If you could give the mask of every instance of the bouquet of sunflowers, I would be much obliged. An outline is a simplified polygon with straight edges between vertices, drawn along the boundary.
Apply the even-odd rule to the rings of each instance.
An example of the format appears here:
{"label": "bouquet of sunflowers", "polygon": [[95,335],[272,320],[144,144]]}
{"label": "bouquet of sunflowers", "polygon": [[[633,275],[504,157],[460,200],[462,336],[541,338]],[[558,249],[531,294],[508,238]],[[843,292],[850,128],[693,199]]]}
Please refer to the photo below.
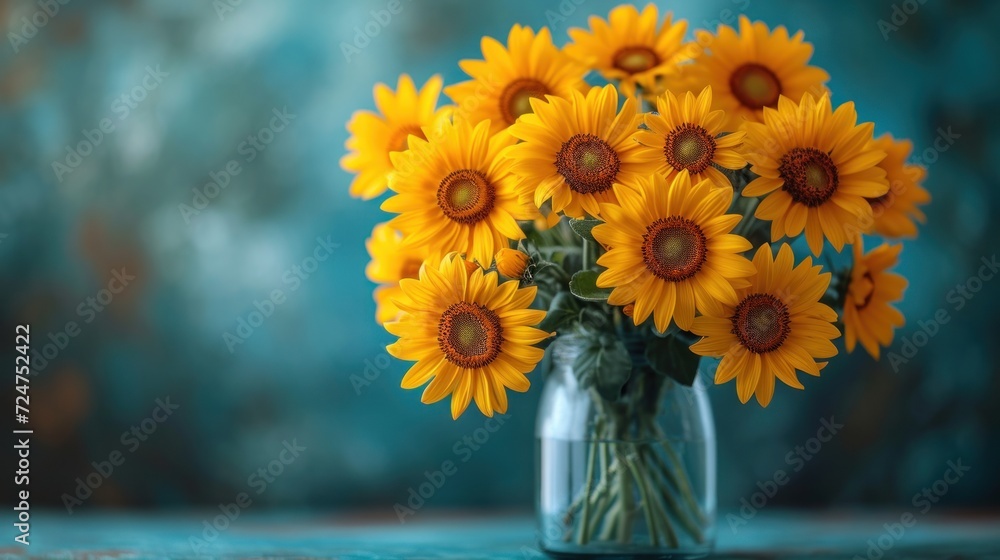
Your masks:
{"label": "bouquet of sunflowers", "polygon": [[[853,102],[833,107],[824,70],[808,64],[813,48],[802,36],[741,17],[737,29],[724,25],[687,37],[687,23],[657,11],[623,4],[604,18],[591,16],[588,29],[571,29],[566,46],[556,46],[548,30],[513,25],[505,44],[484,36],[481,58],[460,61],[470,80],[442,88],[453,104],[438,106],[443,81],[436,75],[419,88],[404,74],[395,89],[380,83],[373,91],[378,112],[360,111],[350,121],[344,168],[355,173],[351,195],[370,200],[392,190],[380,208],[396,216],[375,228],[368,243],[378,320],[397,340],[387,347],[392,356],[414,363],[400,382],[405,390],[424,386],[422,401],[430,404],[451,396],[451,415],[457,419],[473,401],[485,416],[508,410],[508,389],[522,393],[553,337],[573,336],[585,341],[573,367],[581,385],[607,404],[640,402],[637,393],[672,382],[691,385],[701,357],[720,358],[713,376],[718,385],[734,380],[739,401],[769,405],[777,382],[803,390],[798,371],[816,377],[838,350],[832,341],[844,333],[847,352],[860,343],[875,359],[905,320],[892,304],[902,298],[906,279],[887,271],[896,264],[901,246],[885,244],[865,253],[862,236],[913,237],[929,194],[920,185],[926,171],[907,162],[913,144],[885,135],[874,137],[873,123],[859,123]],[[566,531],[577,542],[610,537],[616,530],[600,530],[616,501],[581,498],[594,509]],[[651,527],[659,513],[699,538],[698,506],[682,501],[646,511]],[[595,428],[617,434],[656,410],[630,405]],[[630,467],[615,469],[613,456],[597,479],[631,476],[636,486],[657,492]],[[819,265],[812,258],[852,246],[847,266]],[[669,542],[674,531],[652,531],[651,542]],[[591,85],[584,80],[595,70],[607,85]]]}

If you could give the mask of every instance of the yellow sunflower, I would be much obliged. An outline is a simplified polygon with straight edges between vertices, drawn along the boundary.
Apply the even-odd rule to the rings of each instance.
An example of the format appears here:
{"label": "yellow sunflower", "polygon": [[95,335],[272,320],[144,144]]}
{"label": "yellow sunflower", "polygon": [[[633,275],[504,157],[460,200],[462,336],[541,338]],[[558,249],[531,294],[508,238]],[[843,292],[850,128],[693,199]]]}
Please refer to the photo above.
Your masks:
{"label": "yellow sunflower", "polygon": [[813,254],[819,255],[825,237],[838,252],[872,221],[872,207],[866,199],[880,197],[890,189],[883,169],[878,166],[886,154],[872,142],[873,123],[856,124],[857,116],[853,103],[845,103],[832,112],[829,96],[825,94],[817,100],[807,93],[798,104],[783,95],[776,109],[765,108],[764,123],[746,123],[745,153],[754,173],[760,176],[745,187],[742,195],[750,197],[767,195],[756,209],[755,217],[771,221],[771,236],[773,242],[785,235],[793,238],[803,231]]}
{"label": "yellow sunflower", "polygon": [[613,287],[608,304],[622,306],[633,303],[632,318],[636,325],[642,324],[652,313],[657,331],[666,332],[672,318],[681,329],[690,330],[696,311],[722,313],[721,304],[736,305],[737,288],[748,286],[747,280],[755,271],[750,261],[739,254],[753,247],[744,237],[729,233],[741,219],[740,214],[725,214],[733,199],[732,188],[715,188],[708,179],[693,184],[687,173],[676,175],[671,183],[657,173],[638,181],[635,190],[617,186],[618,204],[602,204],[601,214],[605,222],[592,229],[595,240],[612,248],[598,259],[597,263],[607,268],[598,278],[597,285],[604,288]]}
{"label": "yellow sunflower", "polygon": [[399,359],[416,362],[403,377],[401,385],[404,389],[413,389],[428,383],[421,400],[429,405],[452,394],[451,413],[456,420],[466,409],[473,398],[483,415],[492,416],[494,412],[505,413],[508,405],[506,389],[523,392],[530,387],[526,376],[543,357],[543,351],[533,345],[549,337],[549,333],[533,328],[546,316],[544,311],[528,309],[536,294],[536,287],[518,289],[518,281],[509,281],[498,285],[497,273],[475,269],[470,275],[461,258],[453,254],[444,258],[438,268],[428,263],[421,268],[419,279],[405,279],[401,281],[402,296],[395,302],[403,312],[398,321],[386,323],[385,328],[400,339],[387,347],[388,353]]}
{"label": "yellow sunflower", "polygon": [[920,184],[926,176],[926,171],[922,166],[906,164],[906,160],[911,154],[913,146],[910,140],[895,140],[890,134],[885,134],[875,139],[875,147],[886,152],[888,156],[878,165],[885,170],[890,190],[881,197],[869,199],[873,212],[874,221],[873,229],[876,233],[888,237],[916,237],[917,229],[915,221],[924,224],[927,218],[917,206],[929,203],[931,199],[929,192]]}
{"label": "yellow sunflower", "polygon": [[376,321],[381,324],[395,319],[400,312],[392,300],[400,296],[399,281],[405,278],[417,278],[419,269],[427,255],[425,249],[421,246],[404,248],[402,235],[388,224],[379,224],[373,229],[372,236],[365,243],[371,259],[365,270],[367,279],[380,285],[374,290],[374,298],[377,306]]}
{"label": "yellow sunflower", "polygon": [[356,111],[346,126],[351,135],[345,143],[348,152],[340,161],[342,168],[357,174],[350,186],[351,196],[367,200],[379,196],[386,190],[388,174],[392,171],[390,152],[407,150],[407,140],[410,135],[425,138],[423,127],[434,125],[443,121],[450,115],[451,107],[436,108],[443,81],[440,76],[434,76],[418,91],[410,77],[404,74],[399,77],[396,92],[384,84],[377,84],[374,89],[374,96],[378,113],[370,111]]}
{"label": "yellow sunflower", "polygon": [[547,97],[548,103],[532,99],[533,114],[524,116],[508,130],[512,135],[523,141],[507,150],[505,154],[512,162],[512,172],[520,178],[520,193],[525,199],[532,200],[539,209],[550,198],[552,212],[562,212],[571,217],[599,216],[601,202],[616,202],[613,183],[633,184],[638,178],[655,172],[658,163],[638,156],[643,147],[632,139],[641,120],[634,98],[627,98],[622,109],[618,111],[618,94],[613,85],[594,87],[586,95],[575,91],[567,98]]}
{"label": "yellow sunflower", "polygon": [[531,112],[530,98],[542,98],[546,95],[568,96],[571,91],[578,91],[586,87],[583,78],[588,68],[579,64],[554,45],[549,30],[543,27],[537,34],[529,27],[514,25],[509,33],[507,47],[491,37],[482,37],[481,48],[484,60],[461,60],[460,67],[473,79],[446,87],[444,91],[458,107],[457,111],[471,121],[491,120],[494,134],[514,123],[520,115]]}
{"label": "yellow sunflower", "polygon": [[381,209],[400,214],[390,221],[390,225],[403,233],[407,247],[426,246],[431,257],[438,257],[453,251],[464,253],[468,259],[488,267],[498,249],[509,245],[508,240],[520,240],[525,236],[516,220],[532,220],[539,214],[528,204],[522,204],[515,189],[515,181],[508,171],[509,161],[499,157],[500,152],[515,141],[510,135],[503,133],[490,137],[490,121],[483,121],[474,126],[460,118],[451,123],[444,123],[437,131],[434,143],[410,136],[410,150],[391,154],[395,170],[390,176],[390,188],[397,194],[383,202]]}
{"label": "yellow sunflower", "polygon": [[669,179],[683,171],[690,173],[693,180],[708,179],[718,187],[732,187],[730,180],[714,166],[730,169],[741,169],[746,166],[746,159],[739,151],[746,133],[740,131],[721,136],[725,117],[724,111],[711,111],[712,91],[707,86],[696,98],[692,92],[686,92],[681,101],[671,92],[666,92],[656,100],[657,113],[646,113],[643,118],[648,130],[639,131],[634,138],[645,148],[639,152],[644,157],[656,161],[659,166],[659,172]]}
{"label": "yellow sunflower", "polygon": [[852,353],[858,341],[876,361],[880,354],[880,346],[886,347],[892,342],[894,329],[905,325],[905,317],[890,304],[901,300],[908,281],[903,276],[886,271],[897,264],[902,245],[891,246],[884,244],[865,254],[860,239],[854,246],[854,263],[844,307],[843,318],[845,333],[845,344],[848,351]]}
{"label": "yellow sunflower", "polygon": [[831,341],[841,335],[833,323],[837,320],[837,313],[828,306],[819,302],[829,286],[831,273],[820,273],[822,266],[812,266],[811,256],[794,267],[794,255],[789,245],[782,244],[775,259],[769,244],[763,244],[756,253],[753,262],[757,272],[749,287],[738,290],[737,306],[725,305],[724,314],[707,313],[694,319],[692,332],[705,338],[690,347],[693,352],[703,356],[722,357],[715,376],[715,383],[722,384],[737,378],[737,395],[744,404],[754,394],[761,406],[767,406],[772,398],[776,378],[793,388],[804,389],[796,375],[796,369],[817,376],[826,363],[815,361],[836,356],[837,350]]}
{"label": "yellow sunflower", "polygon": [[697,50],[692,63],[684,66],[676,86],[680,90],[700,91],[704,86],[711,86],[714,92],[713,109],[724,110],[728,118],[725,129],[730,131],[738,129],[744,121],[762,121],[762,108],[776,106],[781,95],[797,100],[807,93],[818,96],[826,92],[825,82],[829,80],[828,72],[807,64],[813,53],[812,45],[803,41],[804,34],[801,30],[791,37],[784,26],[778,26],[771,32],[763,22],[751,22],[746,16],[739,16],[739,35],[731,26],[719,25],[716,35],[702,29],[696,33]]}
{"label": "yellow sunflower", "polygon": [[566,53],[581,62],[599,71],[604,78],[610,81],[618,81],[624,94],[630,96],[635,95],[636,85],[649,83],[657,77],[673,73],[679,63],[688,58],[683,45],[688,22],[682,20],[672,23],[672,15],[668,13],[660,24],[658,8],[650,2],[640,13],[634,5],[621,5],[611,11],[607,21],[595,15],[589,18],[590,29],[573,28],[568,31],[573,41],[565,47]]}

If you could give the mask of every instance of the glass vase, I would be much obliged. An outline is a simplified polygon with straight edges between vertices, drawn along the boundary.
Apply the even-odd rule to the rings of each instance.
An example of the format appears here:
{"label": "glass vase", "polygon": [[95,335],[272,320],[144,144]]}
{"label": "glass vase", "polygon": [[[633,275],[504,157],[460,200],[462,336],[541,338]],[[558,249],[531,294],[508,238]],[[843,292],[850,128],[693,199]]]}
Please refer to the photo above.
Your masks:
{"label": "glass vase", "polygon": [[642,360],[642,348],[633,349],[632,370],[620,396],[611,401],[594,389],[582,387],[573,368],[583,342],[572,336],[559,337],[552,345],[552,369],[543,390],[536,427],[537,448],[536,499],[540,546],[546,554],[559,558],[699,558],[711,553],[714,541],[716,454],[714,428],[709,400],[698,379],[690,388],[654,371]]}

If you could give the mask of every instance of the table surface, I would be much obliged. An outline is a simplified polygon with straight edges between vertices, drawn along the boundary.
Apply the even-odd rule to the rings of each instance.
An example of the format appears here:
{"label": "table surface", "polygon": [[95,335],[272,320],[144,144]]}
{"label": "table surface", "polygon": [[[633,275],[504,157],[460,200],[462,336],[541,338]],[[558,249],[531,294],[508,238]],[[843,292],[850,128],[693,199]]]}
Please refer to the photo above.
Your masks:
{"label": "table surface", "polygon": [[[81,559],[130,558],[239,558],[438,559],[521,559],[544,558],[534,543],[534,522],[529,514],[438,513],[425,511],[401,525],[395,518],[362,514],[242,514],[216,536],[202,532],[218,511],[178,514],[126,513],[76,514],[72,516],[57,512],[37,513],[32,518],[29,548],[9,540],[0,547],[0,558],[32,557]],[[886,558],[979,558],[1000,559],[1000,513],[958,513],[917,515],[911,527],[896,528],[904,511],[876,512],[759,512],[745,523],[732,527],[723,514],[719,517],[716,553],[717,558],[791,559],[796,558]]]}

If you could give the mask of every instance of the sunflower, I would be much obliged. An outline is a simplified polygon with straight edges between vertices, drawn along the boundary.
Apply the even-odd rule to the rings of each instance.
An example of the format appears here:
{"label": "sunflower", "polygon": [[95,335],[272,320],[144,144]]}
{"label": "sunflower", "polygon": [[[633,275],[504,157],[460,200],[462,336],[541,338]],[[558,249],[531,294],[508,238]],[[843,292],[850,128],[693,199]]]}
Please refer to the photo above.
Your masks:
{"label": "sunflower", "polygon": [[804,33],[800,31],[790,38],[785,26],[778,26],[771,32],[763,22],[751,22],[746,16],[739,16],[739,35],[731,26],[719,25],[716,35],[702,29],[696,33],[697,51],[692,63],[684,66],[675,87],[680,90],[698,91],[706,86],[711,86],[715,95],[712,108],[724,110],[728,118],[725,129],[730,131],[738,129],[744,121],[762,121],[762,108],[776,106],[781,95],[798,101],[806,92],[818,96],[827,91],[824,85],[830,75],[822,69],[807,64],[813,53],[812,45],[803,41]]}
{"label": "sunflower", "polygon": [[669,91],[656,99],[657,112],[644,114],[644,123],[648,129],[638,132],[634,138],[645,148],[639,152],[644,156],[658,163],[660,173],[669,179],[684,170],[692,175],[693,180],[710,179],[716,186],[731,187],[731,181],[714,166],[730,169],[741,169],[746,166],[746,160],[739,151],[745,132],[734,132],[720,137],[725,119],[724,111],[711,111],[712,91],[707,86],[696,98],[692,92],[686,92],[681,100]]}
{"label": "sunflower", "polygon": [[458,112],[473,122],[489,119],[492,123],[493,133],[499,132],[515,122],[519,116],[532,111],[530,100],[548,95],[566,96],[572,91],[578,91],[586,87],[583,78],[588,68],[577,63],[554,45],[549,30],[543,27],[537,34],[529,27],[514,25],[509,33],[507,47],[491,37],[482,37],[481,48],[484,60],[461,60],[460,67],[473,79],[446,87],[444,91],[458,106]]}
{"label": "sunflower", "polygon": [[876,361],[880,353],[880,346],[888,346],[892,341],[894,328],[902,327],[905,323],[904,316],[890,304],[901,300],[908,281],[903,276],[886,271],[897,263],[902,246],[884,244],[865,254],[860,240],[854,244],[854,263],[844,305],[843,319],[845,332],[845,344],[848,351],[852,353],[858,341]]}
{"label": "sunflower", "polygon": [[400,312],[392,300],[400,296],[399,281],[405,278],[417,278],[419,269],[427,255],[422,246],[403,248],[403,235],[387,224],[377,224],[373,230],[372,235],[365,243],[371,259],[365,270],[367,279],[380,285],[374,291],[374,298],[377,305],[376,320],[379,324],[394,320]]}
{"label": "sunflower", "polygon": [[589,18],[590,31],[576,27],[568,30],[573,42],[565,47],[566,53],[581,62],[599,71],[607,81],[618,81],[623,93],[629,96],[635,95],[637,84],[651,83],[655,78],[674,72],[678,64],[687,59],[684,47],[684,38],[687,28],[687,21],[672,22],[672,15],[668,13],[660,24],[658,8],[651,2],[640,13],[634,5],[621,5],[611,11],[607,21],[595,15]]}
{"label": "sunflower", "polygon": [[495,269],[502,275],[510,279],[522,279],[526,272],[531,261],[529,255],[522,251],[516,249],[506,248],[501,248],[495,256]]}
{"label": "sunflower", "polygon": [[598,278],[597,285],[604,288],[614,287],[607,303],[622,306],[635,302],[632,317],[636,325],[642,324],[652,313],[657,331],[666,332],[672,318],[681,329],[690,330],[696,311],[722,313],[721,304],[736,305],[736,288],[748,286],[747,278],[755,273],[752,263],[738,253],[751,249],[751,243],[742,237],[729,233],[741,219],[740,214],[725,214],[733,199],[732,188],[715,188],[707,179],[693,184],[687,172],[676,175],[671,183],[656,173],[638,181],[635,190],[617,186],[618,204],[602,204],[601,214],[605,222],[592,229],[596,241],[612,248],[598,259],[597,263],[607,268]]}
{"label": "sunflower", "polygon": [[381,209],[399,214],[389,224],[404,234],[407,247],[426,246],[430,256],[436,258],[453,251],[465,253],[467,258],[488,267],[499,248],[508,246],[508,240],[525,238],[516,220],[532,220],[539,214],[528,205],[521,203],[515,190],[515,183],[508,171],[509,161],[499,158],[499,152],[516,141],[510,135],[503,133],[490,137],[490,121],[483,121],[474,126],[459,118],[452,123],[442,123],[433,143],[411,136],[409,150],[391,155],[395,170],[390,176],[390,188],[397,194],[383,202]]}
{"label": "sunflower", "polygon": [[356,111],[346,126],[351,135],[344,145],[350,153],[342,157],[340,162],[343,169],[357,174],[350,186],[351,196],[367,200],[379,196],[386,190],[388,174],[392,171],[390,152],[407,150],[407,140],[410,135],[425,138],[423,127],[434,125],[443,121],[450,115],[451,107],[436,108],[443,81],[440,76],[434,76],[418,91],[410,77],[404,74],[399,77],[396,92],[384,84],[377,84],[374,89],[374,98],[379,112],[365,111]]}
{"label": "sunflower", "polygon": [[401,281],[402,296],[395,301],[403,313],[398,321],[386,323],[385,328],[400,339],[386,347],[389,353],[399,359],[416,362],[403,377],[401,385],[404,389],[414,389],[429,382],[423,393],[422,402],[430,404],[452,395],[451,410],[453,418],[458,419],[473,398],[483,415],[492,416],[494,412],[505,413],[507,409],[506,388],[523,393],[530,387],[526,376],[543,357],[543,351],[533,345],[549,337],[549,333],[531,327],[544,319],[545,311],[527,309],[536,295],[536,287],[519,289],[517,280],[499,284],[496,272],[485,273],[481,268],[468,273],[461,258],[453,254],[445,257],[437,268],[428,262],[421,268],[419,279],[405,279]]}
{"label": "sunflower", "polygon": [[690,347],[693,352],[703,356],[722,357],[714,380],[719,385],[736,378],[738,398],[745,404],[754,393],[761,406],[767,406],[772,398],[776,378],[793,388],[804,389],[794,371],[800,370],[817,377],[826,363],[815,360],[834,357],[838,353],[831,340],[841,335],[833,323],[837,320],[836,311],[819,302],[829,286],[831,273],[820,273],[822,267],[812,265],[810,256],[794,268],[794,255],[789,245],[783,243],[773,260],[771,245],[764,243],[756,253],[752,261],[757,271],[749,287],[738,290],[738,302],[736,306],[726,305],[723,313],[718,314],[710,312],[694,319],[692,332],[704,338]]}
{"label": "sunflower", "polygon": [[638,178],[655,172],[658,163],[639,157],[642,147],[632,139],[641,121],[634,98],[627,98],[618,112],[618,92],[612,85],[591,88],[587,95],[573,91],[568,98],[547,97],[548,103],[532,99],[533,114],[524,116],[508,130],[512,135],[523,141],[507,150],[504,155],[512,161],[512,172],[520,178],[520,193],[525,199],[532,200],[539,209],[551,198],[551,212],[562,212],[571,217],[582,218],[586,213],[597,218],[602,202],[616,202],[613,183],[633,184]]}
{"label": "sunflower", "polygon": [[828,94],[817,99],[807,93],[798,104],[782,95],[777,110],[768,108],[764,112],[764,123],[746,123],[745,153],[754,173],[760,176],[745,187],[742,195],[750,197],[767,195],[756,210],[755,217],[771,221],[772,242],[784,236],[795,237],[804,230],[810,248],[816,256],[821,252],[824,235],[838,252],[863,228],[871,224],[873,210],[866,198],[876,198],[885,194],[889,187],[884,170],[877,165],[886,155],[872,143],[873,123],[856,124],[857,116],[853,103],[845,103],[832,112]]}
{"label": "sunflower", "polygon": [[868,199],[873,211],[874,221],[873,230],[879,234],[888,237],[916,237],[917,229],[915,222],[925,223],[927,217],[917,206],[929,203],[931,198],[927,190],[920,184],[926,176],[926,171],[922,166],[905,164],[914,147],[909,140],[895,140],[890,134],[885,134],[875,139],[875,147],[887,153],[886,158],[878,164],[886,173],[887,180],[890,186],[886,194],[877,198]]}

